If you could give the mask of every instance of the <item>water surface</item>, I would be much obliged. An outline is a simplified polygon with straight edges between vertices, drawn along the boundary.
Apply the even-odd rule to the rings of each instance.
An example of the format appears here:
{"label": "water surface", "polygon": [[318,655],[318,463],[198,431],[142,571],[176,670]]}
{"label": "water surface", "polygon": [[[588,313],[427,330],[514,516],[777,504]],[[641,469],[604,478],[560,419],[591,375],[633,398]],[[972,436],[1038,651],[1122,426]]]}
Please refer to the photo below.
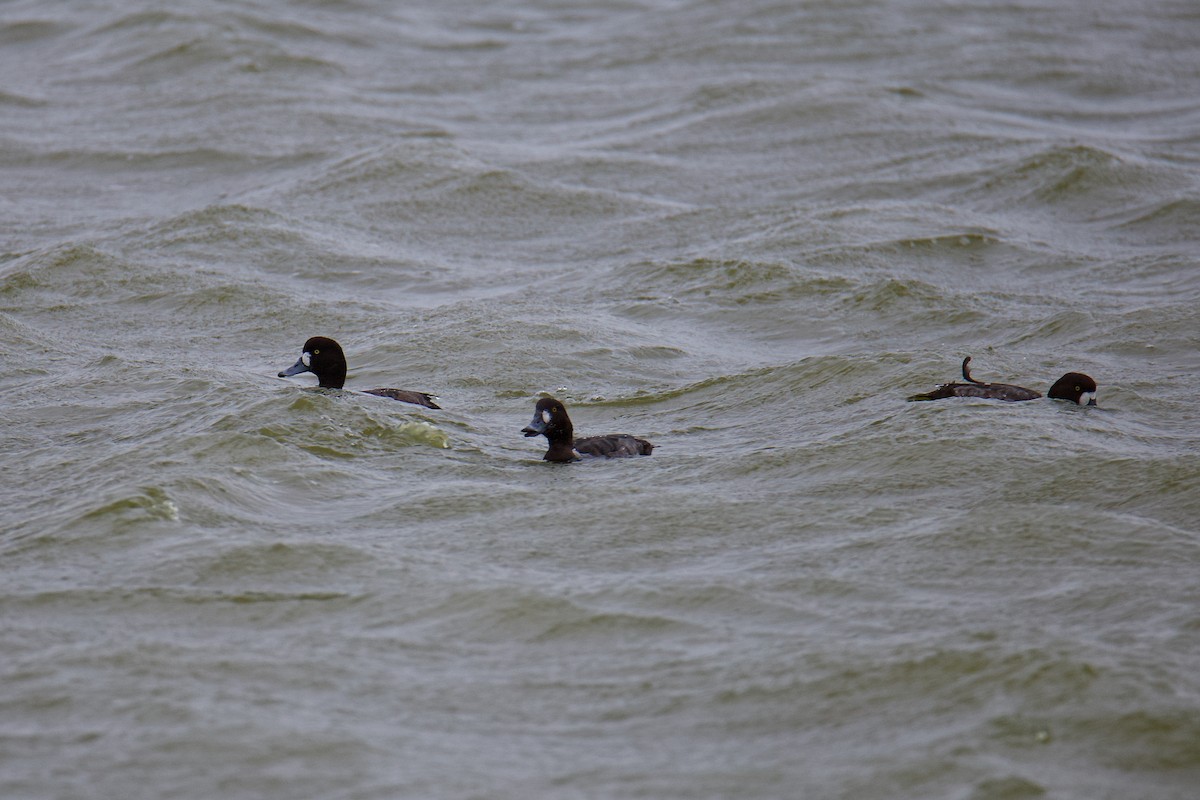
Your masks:
{"label": "water surface", "polygon": [[[1188,2],[626,2],[574,3],[180,2],[169,8],[97,1],[64,7],[18,0],[0,8],[0,334],[0,453],[0,783],[10,797],[615,798],[1193,798],[1200,775],[1200,527],[1200,348],[1197,214],[1200,210],[1200,13]],[[656,443],[651,458],[551,466],[519,431],[545,392],[565,400],[580,434],[630,431]],[[978,377],[1046,389],[1063,371],[1086,371],[1100,383],[1099,408],[957,400],[915,405],[903,398],[954,378],[967,354]],[[312,334],[339,338],[351,363],[347,392],[317,392],[310,376],[278,380]],[[441,412],[350,391],[388,385],[437,393]]]}

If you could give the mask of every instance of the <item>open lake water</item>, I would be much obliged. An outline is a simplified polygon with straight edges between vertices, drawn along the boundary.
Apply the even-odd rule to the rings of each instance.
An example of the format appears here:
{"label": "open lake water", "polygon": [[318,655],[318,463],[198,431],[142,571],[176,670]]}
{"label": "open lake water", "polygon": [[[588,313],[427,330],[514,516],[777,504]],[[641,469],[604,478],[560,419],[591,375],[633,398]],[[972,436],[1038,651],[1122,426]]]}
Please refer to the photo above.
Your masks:
{"label": "open lake water", "polygon": [[[0,797],[18,799],[756,798],[1193,799],[1200,796],[1200,9],[1193,0],[767,0],[221,1],[152,2],[8,0],[0,11]],[[565,400],[580,434],[631,432],[657,445],[651,458],[543,464],[544,441],[519,434],[544,392]],[[1071,369],[1097,378],[1100,405],[904,400],[955,377],[968,354],[976,377],[1045,389]],[[313,334],[338,338],[351,362],[347,391],[315,391],[312,375],[277,379]],[[440,412],[349,391],[379,386],[435,392]]]}

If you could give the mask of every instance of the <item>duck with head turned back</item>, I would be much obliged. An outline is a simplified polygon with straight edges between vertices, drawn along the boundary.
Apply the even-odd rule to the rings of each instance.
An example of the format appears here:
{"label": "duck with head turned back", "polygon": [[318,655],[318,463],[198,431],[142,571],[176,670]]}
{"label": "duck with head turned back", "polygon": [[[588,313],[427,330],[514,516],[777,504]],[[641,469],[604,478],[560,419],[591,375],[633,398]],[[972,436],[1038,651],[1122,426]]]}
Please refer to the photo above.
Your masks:
{"label": "duck with head turned back", "polygon": [[647,440],[627,434],[616,434],[579,438],[574,438],[573,426],[562,402],[555,397],[538,399],[532,421],[522,431],[526,437],[546,436],[550,446],[543,458],[547,461],[560,463],[578,460],[581,455],[600,457],[618,457],[642,455],[650,455],[654,446]]}
{"label": "duck with head turned back", "polygon": [[[347,372],[347,363],[342,349],[338,342],[330,338],[319,336],[308,339],[303,346],[302,355],[293,366],[278,373],[278,377],[288,377],[304,372],[311,372],[316,375],[322,388],[343,389]],[[364,393],[385,397],[434,409],[440,408],[433,400],[431,395],[421,392],[389,388],[366,389]]]}
{"label": "duck with head turned back", "polygon": [[[1030,400],[1042,397],[1039,392],[1012,384],[987,383],[976,380],[971,376],[969,368],[971,356],[967,356],[962,363],[962,372],[965,383],[954,382],[940,385],[930,392],[913,395],[906,399],[913,401],[922,401],[943,399],[951,397],[979,397],[1013,402]],[[1097,383],[1089,376],[1074,371],[1064,375],[1052,385],[1047,396],[1051,398],[1065,400],[1081,405],[1096,406]]]}

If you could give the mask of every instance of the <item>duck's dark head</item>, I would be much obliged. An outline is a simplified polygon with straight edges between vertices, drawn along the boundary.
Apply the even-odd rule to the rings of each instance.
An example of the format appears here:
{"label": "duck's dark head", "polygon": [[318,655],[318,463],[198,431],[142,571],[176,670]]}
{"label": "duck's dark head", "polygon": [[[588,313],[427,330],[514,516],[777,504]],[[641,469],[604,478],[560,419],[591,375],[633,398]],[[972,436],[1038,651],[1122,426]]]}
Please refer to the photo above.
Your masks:
{"label": "duck's dark head", "polygon": [[1082,373],[1072,372],[1062,376],[1050,389],[1047,395],[1051,398],[1066,400],[1082,405],[1096,406],[1097,383],[1091,377]]}
{"label": "duck's dark head", "polygon": [[564,440],[570,442],[573,438],[573,426],[562,402],[554,398],[542,398],[537,401],[534,415],[529,425],[522,429],[522,433],[527,437],[533,437],[539,435],[544,435],[552,442]]}
{"label": "duck's dark head", "polygon": [[308,339],[304,345],[301,356],[293,366],[278,373],[278,377],[288,377],[304,372],[312,372],[318,377],[320,386],[327,388],[342,388],[345,381],[347,366],[344,354],[339,344],[331,338],[318,336]]}

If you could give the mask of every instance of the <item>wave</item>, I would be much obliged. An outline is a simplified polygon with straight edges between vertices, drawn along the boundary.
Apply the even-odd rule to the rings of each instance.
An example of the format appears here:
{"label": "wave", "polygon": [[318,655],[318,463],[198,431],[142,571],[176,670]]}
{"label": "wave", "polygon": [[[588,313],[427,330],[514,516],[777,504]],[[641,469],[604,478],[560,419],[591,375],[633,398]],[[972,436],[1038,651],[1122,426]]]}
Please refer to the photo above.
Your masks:
{"label": "wave", "polygon": [[501,587],[490,587],[455,592],[433,606],[421,610],[417,616],[421,627],[430,629],[439,636],[461,641],[483,642],[496,640],[521,641],[534,645],[562,642],[616,642],[624,646],[636,640],[661,642],[663,637],[686,635],[695,627],[683,621],[658,614],[641,614],[631,610],[606,609],[587,599]]}
{"label": "wave", "polygon": [[1107,216],[1105,220],[1116,231],[1130,236],[1131,243],[1151,242],[1151,247],[1157,248],[1166,245],[1185,245],[1195,241],[1187,233],[1191,222],[1200,217],[1200,200],[1189,197],[1177,197],[1166,200],[1156,200],[1142,207],[1125,210],[1116,215]]}
{"label": "wave", "polygon": [[332,76],[341,74],[339,64],[313,52],[300,52],[315,42],[324,41],[353,45],[363,43],[361,38],[345,38],[298,23],[244,13],[230,15],[217,24],[208,16],[172,11],[140,11],[121,15],[91,26],[84,35],[84,41],[103,48],[103,67],[100,73],[115,79],[150,81],[170,80],[182,73],[195,73],[209,69],[218,71],[265,72],[300,75],[307,73]]}

